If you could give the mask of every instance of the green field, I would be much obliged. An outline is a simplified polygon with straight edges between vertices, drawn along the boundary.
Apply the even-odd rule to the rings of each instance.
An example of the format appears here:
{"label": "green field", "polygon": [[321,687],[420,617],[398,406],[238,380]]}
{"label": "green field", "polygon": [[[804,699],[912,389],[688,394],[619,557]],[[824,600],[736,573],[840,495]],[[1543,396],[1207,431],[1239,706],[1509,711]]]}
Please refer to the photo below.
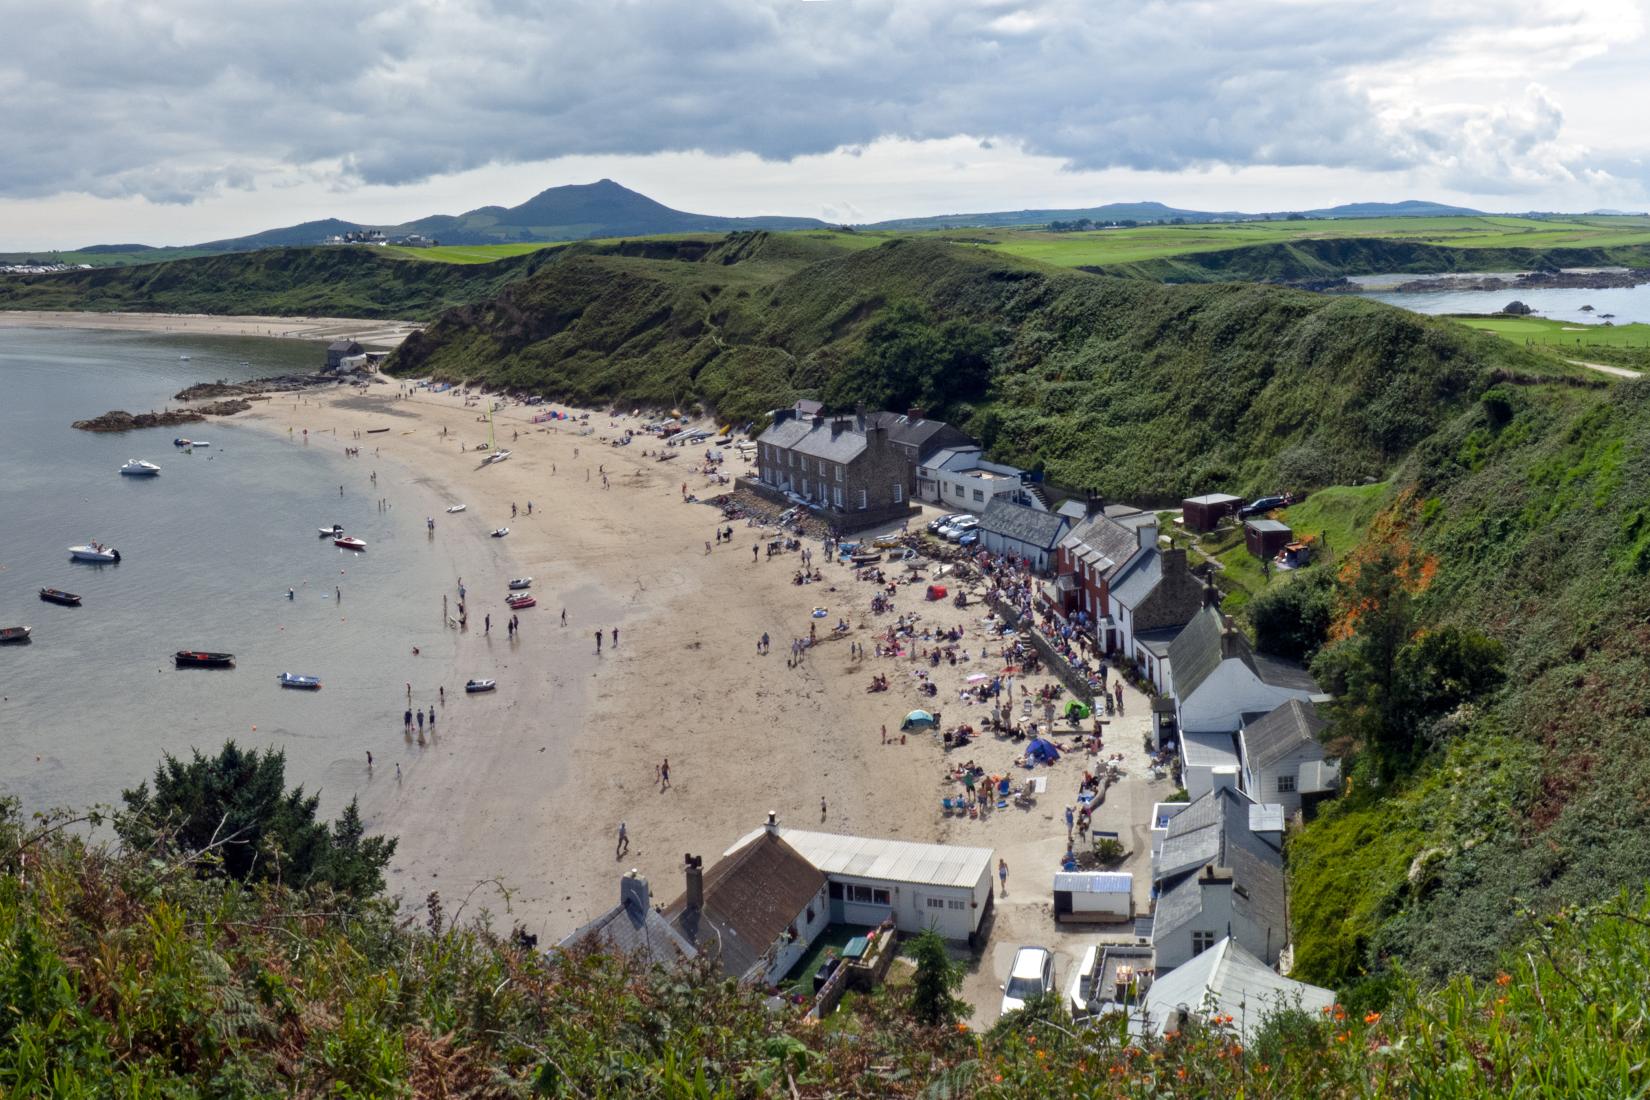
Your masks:
{"label": "green field", "polygon": [[1451,318],[1473,328],[1494,333],[1510,340],[1527,345],[1560,347],[1650,348],[1650,324],[1638,323],[1618,325],[1578,324],[1537,317],[1512,317],[1463,315]]}
{"label": "green field", "polygon": [[1066,267],[1101,266],[1259,245],[1352,238],[1410,242],[1457,248],[1517,248],[1540,249],[1650,245],[1650,217],[1575,218],[1562,220],[1464,216],[1427,218],[1380,218],[1186,225],[1162,225],[1073,233],[997,229],[936,231],[930,235],[977,244],[1038,261]]}
{"label": "green field", "polygon": [[386,246],[383,251],[391,256],[423,261],[456,264],[483,264],[538,251],[546,248],[563,247],[566,242],[529,242],[515,244],[434,246],[428,247]]}

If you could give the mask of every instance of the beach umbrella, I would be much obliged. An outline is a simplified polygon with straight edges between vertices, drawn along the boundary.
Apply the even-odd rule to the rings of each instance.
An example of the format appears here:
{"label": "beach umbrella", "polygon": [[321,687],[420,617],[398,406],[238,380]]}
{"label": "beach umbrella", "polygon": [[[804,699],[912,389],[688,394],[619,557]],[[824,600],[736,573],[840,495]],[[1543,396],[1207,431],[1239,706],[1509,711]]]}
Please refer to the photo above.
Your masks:
{"label": "beach umbrella", "polygon": [[990,677],[986,674],[973,674],[967,678],[967,683],[977,683],[987,681]]}
{"label": "beach umbrella", "polygon": [[909,729],[919,725],[925,725],[932,727],[936,722],[930,713],[919,709],[908,713],[902,725],[901,729]]}

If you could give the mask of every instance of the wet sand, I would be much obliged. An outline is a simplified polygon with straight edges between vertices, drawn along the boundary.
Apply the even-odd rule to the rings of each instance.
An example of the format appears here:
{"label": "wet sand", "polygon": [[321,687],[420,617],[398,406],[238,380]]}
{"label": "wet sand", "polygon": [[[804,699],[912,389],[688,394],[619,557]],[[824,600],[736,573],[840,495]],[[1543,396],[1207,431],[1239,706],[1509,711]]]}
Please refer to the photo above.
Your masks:
{"label": "wet sand", "polygon": [[313,317],[286,317],[124,312],[0,311],[0,328],[12,327],[98,329],[140,333],[274,337],[316,341],[350,339],[378,350],[397,347],[412,332],[423,326],[414,321]]}

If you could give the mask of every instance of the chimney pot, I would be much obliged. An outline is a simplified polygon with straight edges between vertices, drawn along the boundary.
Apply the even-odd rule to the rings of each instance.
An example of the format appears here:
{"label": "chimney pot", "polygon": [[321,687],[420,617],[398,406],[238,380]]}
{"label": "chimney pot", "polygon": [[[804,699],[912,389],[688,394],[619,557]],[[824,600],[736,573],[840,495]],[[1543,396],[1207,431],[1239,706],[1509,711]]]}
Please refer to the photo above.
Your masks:
{"label": "chimney pot", "polygon": [[685,899],[687,907],[699,910],[703,905],[703,881],[702,858],[687,854],[684,868],[686,882]]}

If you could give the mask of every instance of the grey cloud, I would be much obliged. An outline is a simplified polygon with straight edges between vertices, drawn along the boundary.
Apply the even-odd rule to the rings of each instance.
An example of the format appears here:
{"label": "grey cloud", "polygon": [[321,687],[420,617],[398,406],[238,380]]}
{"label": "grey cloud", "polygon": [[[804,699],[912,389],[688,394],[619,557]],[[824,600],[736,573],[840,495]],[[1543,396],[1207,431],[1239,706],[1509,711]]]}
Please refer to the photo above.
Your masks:
{"label": "grey cloud", "polygon": [[1518,10],[1484,0],[1444,6],[1417,0],[1347,3],[1013,0],[654,0],[412,0],[388,8],[353,0],[304,0],[256,6],[197,0],[134,5],[65,0],[49,5],[0,0],[12,61],[0,63],[0,93],[11,108],[0,121],[0,196],[32,196],[68,191],[173,201],[249,184],[251,177],[335,164],[352,180],[397,185],[495,162],[526,162],[573,154],[637,154],[689,149],[786,159],[887,137],[1008,139],[1077,168],[1195,169],[1225,164],[1389,169],[1423,166],[1491,182],[1521,158],[1557,175],[1581,170],[1558,145],[1563,113],[1546,99],[1396,115],[1369,92],[1367,74],[1426,57],[1454,35],[1520,18]]}

